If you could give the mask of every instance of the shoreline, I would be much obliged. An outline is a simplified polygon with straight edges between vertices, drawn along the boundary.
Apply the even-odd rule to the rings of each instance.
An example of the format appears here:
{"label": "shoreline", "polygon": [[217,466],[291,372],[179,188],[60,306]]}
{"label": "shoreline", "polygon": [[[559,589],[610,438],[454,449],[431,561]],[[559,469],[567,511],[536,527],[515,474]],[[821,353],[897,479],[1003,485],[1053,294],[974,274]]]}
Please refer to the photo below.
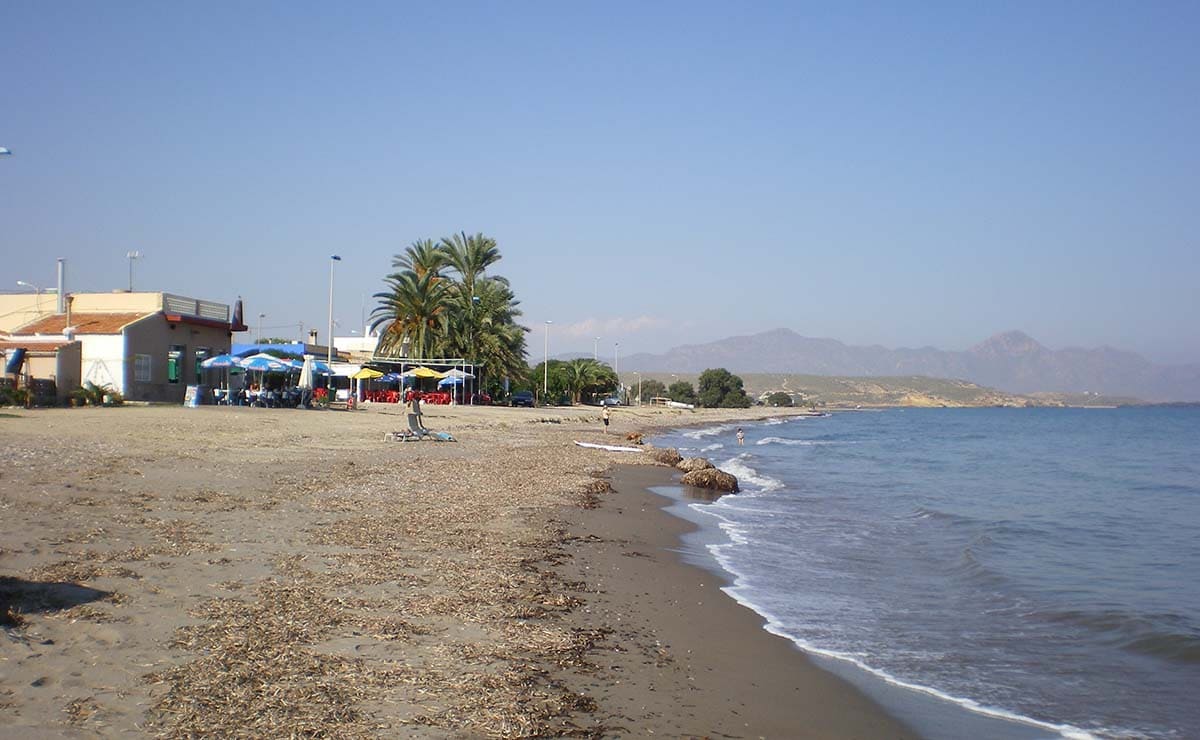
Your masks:
{"label": "shoreline", "polygon": [[651,487],[675,485],[671,468],[616,464],[610,469],[613,492],[607,493],[598,509],[584,512],[571,527],[574,562],[566,567],[569,577],[581,577],[600,588],[600,594],[589,595],[585,614],[600,616],[602,622],[622,625],[619,638],[635,649],[611,653],[605,663],[614,680],[607,685],[593,686],[598,702],[597,721],[635,736],[652,733],[678,737],[718,735],[760,737],[862,738],[917,738],[917,734],[848,682],[821,667],[788,640],[765,631],[765,619],[723,592],[723,578],[683,558],[681,537],[697,527],[665,510],[673,501],[652,491]]}
{"label": "shoreline", "polygon": [[[672,555],[689,524],[660,509],[664,500],[621,479],[618,493],[607,493],[607,477],[624,461],[651,481],[668,479],[673,469],[653,466],[647,456],[582,449],[571,441],[610,442],[635,432],[793,415],[770,410],[617,413],[608,436],[593,409],[427,408],[426,426],[455,435],[457,444],[383,442],[384,434],[404,426],[404,415],[384,406],[353,413],[211,407],[18,410],[0,422],[0,439],[10,454],[0,463],[0,597],[6,622],[0,634],[0,705],[10,720],[0,737],[145,736],[155,734],[289,733],[395,737],[580,734],[639,736],[658,726],[668,734],[706,734],[715,726],[743,736],[751,726],[770,736],[911,737],[859,692],[812,665],[788,642],[767,633],[758,617],[719,590],[720,580]],[[784,716],[761,700],[769,695],[785,706],[805,706],[805,716]],[[658,596],[679,585],[674,605]],[[640,569],[641,580],[610,577]],[[778,659],[770,675],[759,669]]]}
{"label": "shoreline", "polygon": [[[1093,737],[1089,732],[1067,724],[1025,716],[1010,710],[986,705],[902,680],[854,659],[799,646],[770,623],[772,619],[759,613],[753,602],[743,600],[726,589],[738,586],[738,581],[706,547],[712,544],[727,542],[728,536],[719,529],[710,527],[708,515],[692,511],[691,503],[707,504],[727,495],[683,486],[675,479],[655,485],[670,491],[651,494],[666,503],[660,510],[665,514],[686,523],[676,555],[699,570],[721,581],[724,587],[719,589],[724,597],[753,614],[763,632],[780,639],[820,670],[844,682],[852,690],[859,692],[916,737],[949,740],[964,737],[988,737],[1000,740],[1030,740],[1051,736]],[[761,417],[747,419],[680,425],[675,430],[697,427],[731,428],[735,424],[772,423]],[[671,430],[658,428],[646,435],[662,442],[661,436]]]}

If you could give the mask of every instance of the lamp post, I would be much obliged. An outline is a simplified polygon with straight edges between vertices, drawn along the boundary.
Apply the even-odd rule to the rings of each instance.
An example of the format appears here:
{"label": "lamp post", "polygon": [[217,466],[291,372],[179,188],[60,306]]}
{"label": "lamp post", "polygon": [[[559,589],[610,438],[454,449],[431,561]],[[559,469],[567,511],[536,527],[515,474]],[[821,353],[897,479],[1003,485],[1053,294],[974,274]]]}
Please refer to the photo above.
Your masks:
{"label": "lamp post", "polygon": [[548,347],[549,329],[552,322],[551,320],[546,320],[544,355],[544,398],[548,397]]}
{"label": "lamp post", "polygon": [[334,278],[334,267],[335,263],[341,261],[341,257],[335,254],[330,256],[330,277],[329,300],[327,347],[327,363],[332,363],[333,359],[333,324]]}
{"label": "lamp post", "polygon": [[17,280],[16,283],[19,286],[34,289],[38,298],[38,302],[40,305],[40,295],[42,291],[40,287],[28,282],[21,280]]}
{"label": "lamp post", "polygon": [[131,294],[133,291],[133,264],[135,260],[143,258],[143,254],[139,251],[128,251],[126,255],[129,262],[129,275],[128,290]]}
{"label": "lamp post", "polygon": [[475,321],[474,316],[475,310],[475,306],[479,304],[481,300],[479,296],[472,295],[471,300],[471,319],[470,334],[471,366],[473,378],[471,383],[467,383],[464,377],[463,384],[473,389],[470,398],[469,405],[474,405],[474,399],[478,389],[478,379],[479,371],[476,362],[477,361],[474,340]]}
{"label": "lamp post", "polygon": [[638,380],[638,401],[637,405],[640,407],[642,404],[642,376],[640,372],[635,371],[635,375],[637,376]]}
{"label": "lamp post", "polygon": [[262,344],[263,340],[263,320],[267,314],[261,312],[258,316],[258,335],[257,342]]}

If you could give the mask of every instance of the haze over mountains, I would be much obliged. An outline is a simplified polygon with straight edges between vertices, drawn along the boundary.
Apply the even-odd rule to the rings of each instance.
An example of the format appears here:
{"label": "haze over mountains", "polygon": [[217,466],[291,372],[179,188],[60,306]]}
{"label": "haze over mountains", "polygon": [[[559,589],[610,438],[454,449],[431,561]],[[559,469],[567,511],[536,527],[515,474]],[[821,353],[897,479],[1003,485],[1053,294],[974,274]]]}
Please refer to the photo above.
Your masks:
{"label": "haze over mountains", "polygon": [[1090,392],[1114,396],[1131,396],[1150,401],[1200,401],[1200,365],[1158,366],[1137,354],[1111,348],[1050,350],[1022,332],[1014,331],[998,334],[964,352],[943,351],[932,347],[890,349],[880,346],[850,346],[836,340],[804,337],[789,329],[777,329],[753,335],[732,337],[705,344],[677,346],[660,355],[643,353],[621,358],[621,371],[696,373],[710,367],[724,367],[735,373],[789,373],[843,376],[902,376],[917,375],[965,380],[1015,393],[1057,392],[1062,393]]}

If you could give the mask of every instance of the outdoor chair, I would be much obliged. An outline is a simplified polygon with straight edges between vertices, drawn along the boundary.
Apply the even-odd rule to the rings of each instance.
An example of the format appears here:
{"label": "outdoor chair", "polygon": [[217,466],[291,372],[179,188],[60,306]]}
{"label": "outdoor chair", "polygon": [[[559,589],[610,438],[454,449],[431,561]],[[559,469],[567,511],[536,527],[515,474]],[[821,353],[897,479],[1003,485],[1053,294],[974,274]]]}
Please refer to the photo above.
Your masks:
{"label": "outdoor chair", "polygon": [[419,421],[419,417],[415,414],[408,414],[409,431],[418,439],[428,436],[432,436],[431,432],[423,427]]}

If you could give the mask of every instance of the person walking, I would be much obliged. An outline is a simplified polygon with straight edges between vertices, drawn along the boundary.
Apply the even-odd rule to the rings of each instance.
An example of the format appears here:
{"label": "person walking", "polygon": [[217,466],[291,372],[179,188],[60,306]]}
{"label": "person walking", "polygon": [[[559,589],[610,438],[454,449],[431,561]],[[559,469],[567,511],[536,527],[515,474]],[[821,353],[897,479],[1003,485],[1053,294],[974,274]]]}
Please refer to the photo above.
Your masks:
{"label": "person walking", "polygon": [[610,410],[607,405],[603,407],[602,415],[602,419],[604,427],[604,432],[607,436],[610,422]]}
{"label": "person walking", "polygon": [[744,446],[744,442],[745,436],[744,432],[742,428],[738,428],[736,434],[737,442],[738,446]]}

